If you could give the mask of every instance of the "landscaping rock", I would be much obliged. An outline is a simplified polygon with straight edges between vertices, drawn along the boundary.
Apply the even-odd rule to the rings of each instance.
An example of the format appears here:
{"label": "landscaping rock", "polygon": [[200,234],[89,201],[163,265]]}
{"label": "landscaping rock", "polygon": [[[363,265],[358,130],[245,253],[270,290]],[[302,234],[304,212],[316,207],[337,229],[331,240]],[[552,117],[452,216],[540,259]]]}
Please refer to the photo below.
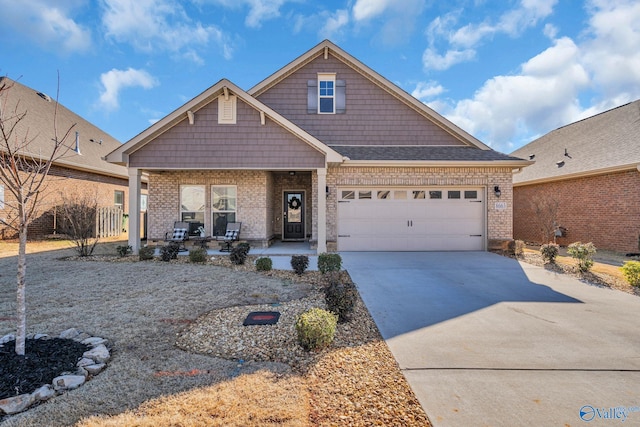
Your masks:
{"label": "landscaping rock", "polygon": [[33,394],[34,398],[39,401],[45,401],[49,399],[54,396],[55,396],[55,392],[52,386],[53,385],[45,385],[37,389]]}
{"label": "landscaping rock", "polygon": [[33,394],[23,394],[21,395],[1,400],[0,401],[0,409],[5,413],[10,415],[24,411],[27,408],[34,403],[35,399]]}
{"label": "landscaping rock", "polygon": [[104,344],[101,344],[84,353],[83,357],[92,359],[98,363],[104,363],[110,359],[110,355],[109,351]]}
{"label": "landscaping rock", "polygon": [[92,337],[84,339],[80,342],[83,344],[90,345],[93,347],[95,347],[101,344],[105,344],[106,346],[107,341],[106,339],[99,337]]}
{"label": "landscaping rock", "polygon": [[54,378],[52,382],[54,388],[56,392],[60,392],[77,388],[83,384],[86,380],[85,376],[79,375],[65,375]]}
{"label": "landscaping rock", "polygon": [[70,328],[60,333],[59,337],[65,339],[73,339],[80,335],[80,332],[75,328]]}
{"label": "landscaping rock", "polygon": [[84,369],[91,375],[96,375],[100,372],[106,367],[106,363],[98,363],[100,364],[96,364],[85,366]]}
{"label": "landscaping rock", "polygon": [[15,335],[13,334],[8,334],[0,338],[0,345],[2,345],[8,342],[15,340]]}

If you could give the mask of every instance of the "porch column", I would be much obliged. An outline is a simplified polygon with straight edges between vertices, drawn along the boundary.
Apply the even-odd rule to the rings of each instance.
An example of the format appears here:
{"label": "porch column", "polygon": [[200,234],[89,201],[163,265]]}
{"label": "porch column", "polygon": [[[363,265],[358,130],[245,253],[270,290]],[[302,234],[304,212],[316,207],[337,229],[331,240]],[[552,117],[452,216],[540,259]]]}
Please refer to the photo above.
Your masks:
{"label": "porch column", "polygon": [[317,169],[317,220],[318,224],[317,229],[317,253],[319,254],[327,251],[327,214],[326,191],[326,168]]}
{"label": "porch column", "polygon": [[131,247],[134,254],[138,254],[140,247],[140,207],[141,185],[141,171],[137,168],[129,168],[129,199],[128,203],[129,209],[129,228],[128,243]]}

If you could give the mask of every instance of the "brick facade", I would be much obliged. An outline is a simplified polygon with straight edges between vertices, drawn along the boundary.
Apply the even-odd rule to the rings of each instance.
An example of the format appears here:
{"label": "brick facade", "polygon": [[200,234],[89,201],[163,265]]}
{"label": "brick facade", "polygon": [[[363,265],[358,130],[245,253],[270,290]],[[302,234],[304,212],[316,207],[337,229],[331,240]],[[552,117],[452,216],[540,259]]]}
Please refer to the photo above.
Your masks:
{"label": "brick facade", "polygon": [[531,242],[542,243],[542,235],[541,226],[538,221],[532,220],[535,216],[532,204],[546,197],[553,197],[559,202],[558,206],[557,223],[568,230],[565,237],[558,238],[557,243],[564,246],[577,241],[592,242],[597,248],[623,252],[638,252],[640,243],[640,173],[636,170],[531,185],[514,187],[514,238]]}
{"label": "brick facade", "polygon": [[[35,239],[42,238],[54,232],[54,207],[61,204],[63,194],[68,198],[81,197],[85,195],[97,198],[99,207],[114,206],[114,194],[116,190],[124,192],[124,211],[128,212],[127,202],[128,198],[128,180],[54,165],[50,170],[38,208],[33,220],[28,229],[28,239]],[[7,218],[11,212],[8,206],[14,199],[6,187],[4,192],[5,206],[0,212],[3,218]],[[8,227],[0,225],[0,239],[12,239],[17,237],[16,233]]]}

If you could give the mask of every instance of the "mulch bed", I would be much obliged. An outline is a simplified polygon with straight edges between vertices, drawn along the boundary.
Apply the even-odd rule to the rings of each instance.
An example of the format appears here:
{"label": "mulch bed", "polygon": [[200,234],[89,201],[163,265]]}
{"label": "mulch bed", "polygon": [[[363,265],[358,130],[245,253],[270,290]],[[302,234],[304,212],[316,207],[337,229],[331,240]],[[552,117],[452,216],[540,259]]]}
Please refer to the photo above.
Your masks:
{"label": "mulch bed", "polygon": [[10,341],[0,347],[0,399],[31,393],[43,385],[51,384],[54,378],[65,372],[73,372],[77,370],[76,364],[82,357],[83,353],[91,349],[90,346],[68,339],[54,338],[52,339],[27,339],[25,343],[25,356],[20,356],[15,353],[15,341]]}

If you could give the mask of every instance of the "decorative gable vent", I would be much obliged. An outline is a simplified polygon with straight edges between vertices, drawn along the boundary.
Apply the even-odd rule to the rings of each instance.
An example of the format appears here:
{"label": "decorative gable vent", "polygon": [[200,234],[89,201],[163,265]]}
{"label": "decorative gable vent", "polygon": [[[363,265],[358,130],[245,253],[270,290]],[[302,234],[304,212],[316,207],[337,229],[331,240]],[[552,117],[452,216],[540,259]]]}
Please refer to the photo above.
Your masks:
{"label": "decorative gable vent", "polygon": [[222,96],[218,97],[218,124],[236,124],[237,108],[237,97],[234,95],[229,95],[227,96]]}

